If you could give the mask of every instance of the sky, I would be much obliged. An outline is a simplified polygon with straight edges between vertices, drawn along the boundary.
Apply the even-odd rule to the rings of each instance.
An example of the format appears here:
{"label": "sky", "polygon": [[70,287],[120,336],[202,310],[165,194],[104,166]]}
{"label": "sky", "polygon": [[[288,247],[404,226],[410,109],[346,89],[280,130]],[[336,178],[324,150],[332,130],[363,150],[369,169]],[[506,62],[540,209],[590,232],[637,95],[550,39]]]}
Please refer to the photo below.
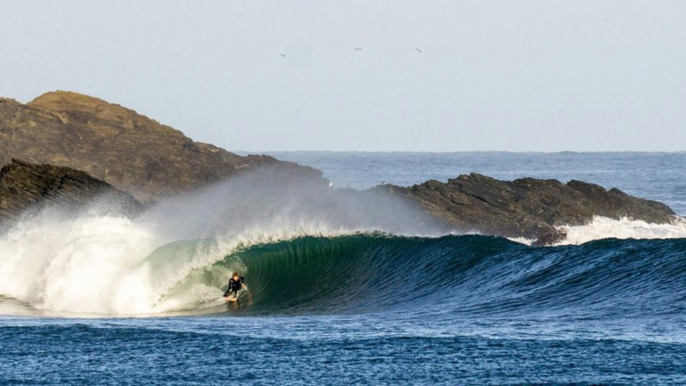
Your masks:
{"label": "sky", "polygon": [[0,1],[0,95],[27,102],[49,90],[68,90],[95,96],[130,108],[182,131],[193,139],[236,151],[316,150],[359,151],[686,151],[686,0],[652,1],[425,0],[153,1]]}

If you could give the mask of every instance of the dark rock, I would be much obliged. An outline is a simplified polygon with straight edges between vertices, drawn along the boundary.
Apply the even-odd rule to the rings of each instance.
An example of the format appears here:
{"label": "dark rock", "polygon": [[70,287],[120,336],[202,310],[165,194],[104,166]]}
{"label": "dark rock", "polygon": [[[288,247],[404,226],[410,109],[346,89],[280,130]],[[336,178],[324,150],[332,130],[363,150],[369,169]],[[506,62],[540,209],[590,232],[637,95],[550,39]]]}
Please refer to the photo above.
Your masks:
{"label": "dark rock", "polygon": [[[123,107],[91,97],[69,92],[52,92],[44,95],[25,105],[10,99],[0,98],[0,166],[15,157],[42,166],[16,161],[3,168],[0,177],[0,219],[15,220],[27,210],[51,203],[63,207],[82,207],[97,197],[109,196],[118,202],[130,202],[130,207],[140,208],[139,202],[119,190],[126,191],[142,201],[151,203],[161,197],[189,191],[244,172],[262,170],[251,178],[269,182],[264,186],[301,187],[306,191],[326,196],[332,194],[320,171],[263,155],[242,157],[211,145],[192,141],[180,132]],[[556,228],[562,225],[581,225],[589,223],[595,215],[618,219],[627,217],[654,223],[671,223],[675,214],[666,206],[657,202],[632,197],[616,189],[607,190],[597,185],[576,181],[564,184],[556,180],[520,179],[513,181],[501,181],[478,174],[460,176],[445,183],[433,180],[409,188],[383,184],[361,195],[376,193],[403,198],[450,229],[468,232],[473,231],[492,235],[533,239],[540,245],[552,244],[564,238],[566,234]],[[347,192],[353,197],[360,192]]]}
{"label": "dark rock", "polygon": [[59,167],[47,164],[41,165],[32,164],[13,159],[10,164],[6,165],[0,169],[0,224],[6,226],[13,223],[28,214],[39,211],[47,206],[67,212],[75,213],[82,209],[90,206],[107,211],[116,211],[120,214],[133,216],[143,209],[142,205],[129,194],[118,190],[105,182],[93,178],[84,172],[64,167]]}
{"label": "dark rock", "polygon": [[512,181],[501,181],[478,174],[460,176],[445,183],[433,180],[410,187],[400,187],[392,185],[379,185],[373,190],[403,198],[427,211],[451,229],[462,231],[474,231],[486,234],[508,237],[522,237],[535,240],[535,245],[549,245],[564,239],[565,233],[555,228],[564,225],[582,225],[590,223],[595,215],[618,219],[626,217],[653,223],[671,223],[676,215],[669,207],[658,202],[632,197],[616,189],[607,190],[598,185],[575,181],[564,184],[556,180],[544,180],[525,178]]}
{"label": "dark rock", "polygon": [[305,176],[319,178],[325,184],[320,171],[288,162],[282,162],[268,156],[240,156],[209,144],[194,142],[179,131],[141,115],[132,110],[91,97],[75,93],[58,91],[45,94],[25,105],[10,99],[1,99],[0,110],[0,165],[9,163],[12,158],[19,158],[30,163],[58,165],[84,171],[96,178],[107,182],[118,189],[129,192],[143,202],[156,201],[159,197],[185,192],[257,167],[266,166],[275,166],[287,177]]}

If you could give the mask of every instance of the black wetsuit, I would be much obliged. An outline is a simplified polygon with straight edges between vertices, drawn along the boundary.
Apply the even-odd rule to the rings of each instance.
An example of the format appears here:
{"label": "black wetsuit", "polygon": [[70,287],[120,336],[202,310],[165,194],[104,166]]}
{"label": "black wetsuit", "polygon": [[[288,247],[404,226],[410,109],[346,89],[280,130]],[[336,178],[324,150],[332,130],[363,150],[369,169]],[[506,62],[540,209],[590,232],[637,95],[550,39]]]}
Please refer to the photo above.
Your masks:
{"label": "black wetsuit", "polygon": [[235,281],[233,277],[229,280],[228,288],[226,292],[224,293],[224,297],[226,297],[230,295],[237,295],[238,291],[242,289],[244,282],[244,278],[240,277],[236,280]]}

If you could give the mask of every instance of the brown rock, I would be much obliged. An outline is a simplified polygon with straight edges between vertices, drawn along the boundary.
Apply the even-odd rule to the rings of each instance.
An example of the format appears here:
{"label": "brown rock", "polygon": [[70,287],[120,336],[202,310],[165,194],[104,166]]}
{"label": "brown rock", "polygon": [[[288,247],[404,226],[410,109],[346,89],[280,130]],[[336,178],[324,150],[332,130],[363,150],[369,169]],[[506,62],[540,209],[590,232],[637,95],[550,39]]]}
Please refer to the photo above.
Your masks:
{"label": "brown rock", "polygon": [[658,202],[632,197],[616,189],[608,191],[597,185],[576,181],[563,184],[556,180],[543,180],[527,178],[510,181],[501,181],[475,173],[468,175],[462,175],[445,183],[433,180],[407,188],[390,185],[379,185],[375,190],[403,198],[427,211],[452,229],[463,231],[474,231],[486,234],[508,237],[523,237],[536,240],[538,245],[548,245],[563,239],[566,234],[555,228],[562,225],[583,225],[592,221],[593,216],[603,216],[616,219],[627,217],[652,223],[671,223],[676,215],[669,207]]}
{"label": "brown rock", "polygon": [[45,94],[25,105],[9,99],[0,99],[0,165],[9,163],[12,158],[18,158],[31,163],[46,163],[82,170],[94,177],[130,193],[143,202],[155,201],[158,197],[188,191],[262,165],[275,165],[292,177],[300,175],[321,178],[321,171],[287,162],[282,162],[268,156],[240,156],[209,144],[194,142],[179,131],[141,115],[132,110],[91,97],[71,92],[58,91]]}
{"label": "brown rock", "polygon": [[28,213],[36,212],[48,205],[64,211],[77,212],[90,204],[97,204],[100,209],[131,216],[136,214],[142,209],[142,205],[128,193],[121,192],[105,182],[93,178],[84,172],[68,168],[49,165],[37,165],[15,160],[0,169],[0,223],[5,226],[14,222]]}

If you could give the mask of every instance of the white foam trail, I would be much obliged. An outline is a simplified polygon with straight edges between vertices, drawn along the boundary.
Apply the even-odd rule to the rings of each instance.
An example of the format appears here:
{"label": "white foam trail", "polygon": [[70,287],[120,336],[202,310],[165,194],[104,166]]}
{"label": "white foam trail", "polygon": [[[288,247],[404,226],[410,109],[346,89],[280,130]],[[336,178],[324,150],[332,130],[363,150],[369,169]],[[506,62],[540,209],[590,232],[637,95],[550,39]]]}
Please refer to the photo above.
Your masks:
{"label": "white foam trail", "polygon": [[22,223],[0,238],[0,294],[25,302],[39,308],[66,312],[115,313],[119,311],[122,293],[118,283],[137,268],[141,261],[154,249],[154,240],[149,232],[126,219],[113,217],[86,217],[68,221],[55,221],[45,217]]}
{"label": "white foam trail", "polygon": [[557,245],[577,245],[596,240],[608,238],[627,239],[663,239],[686,238],[686,221],[680,217],[675,217],[671,224],[654,224],[639,220],[624,218],[618,220],[599,216],[595,216],[590,224],[579,226],[562,226],[557,228],[567,233],[567,237]]}
{"label": "white foam trail", "polygon": [[230,271],[238,269],[247,274],[245,266],[225,267],[225,272],[216,275],[223,278],[220,283],[185,282],[193,273],[224,259],[226,255],[240,248],[304,236],[321,236],[330,237],[353,233],[357,230],[331,227],[320,222],[293,221],[283,218],[270,219],[269,223],[220,237],[190,251],[184,250],[175,255],[176,246],[155,265],[149,260],[152,252],[171,241],[155,232],[155,227],[124,218],[88,215],[73,219],[61,219],[45,215],[21,223],[0,238],[0,295],[31,305],[35,309],[51,312],[63,316],[81,316],[116,315],[120,316],[149,315],[208,306],[217,306],[217,299],[221,299],[223,281],[230,276]]}

